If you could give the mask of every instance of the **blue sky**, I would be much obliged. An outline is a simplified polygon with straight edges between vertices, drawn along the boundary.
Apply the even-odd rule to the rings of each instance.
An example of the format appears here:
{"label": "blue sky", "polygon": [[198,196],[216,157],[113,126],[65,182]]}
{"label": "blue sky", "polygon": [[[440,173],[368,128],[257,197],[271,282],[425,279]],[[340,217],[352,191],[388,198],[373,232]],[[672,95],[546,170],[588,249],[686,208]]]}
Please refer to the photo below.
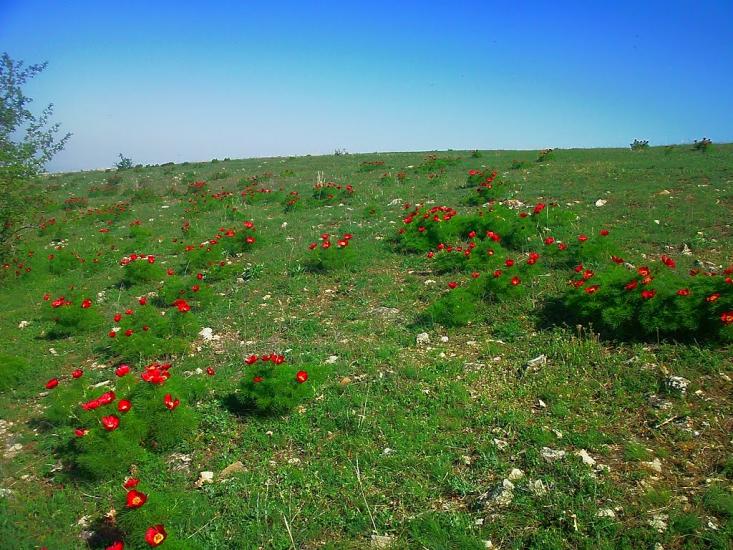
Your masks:
{"label": "blue sky", "polygon": [[327,153],[341,147],[353,152],[464,149],[625,146],[634,138],[649,139],[652,144],[679,143],[706,136],[720,142],[733,140],[733,2],[465,2],[213,2],[107,2],[0,0],[0,49],[28,62],[49,61],[49,67],[26,88],[38,107],[53,101],[57,119],[73,136],[66,149],[48,167],[54,171],[112,166],[120,152],[139,163]]}

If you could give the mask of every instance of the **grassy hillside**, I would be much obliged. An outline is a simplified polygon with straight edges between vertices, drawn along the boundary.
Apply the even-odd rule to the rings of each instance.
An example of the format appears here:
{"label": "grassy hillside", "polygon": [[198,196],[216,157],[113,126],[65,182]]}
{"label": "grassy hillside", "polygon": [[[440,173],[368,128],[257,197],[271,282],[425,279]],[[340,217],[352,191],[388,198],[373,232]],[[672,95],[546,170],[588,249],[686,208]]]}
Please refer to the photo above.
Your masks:
{"label": "grassy hillside", "polygon": [[[540,163],[536,151],[408,153],[232,160],[53,175],[46,177],[44,215],[18,245],[18,258],[3,268],[0,293],[0,543],[3,548],[104,548],[120,539],[130,548],[147,548],[145,528],[162,523],[167,533],[162,548],[486,548],[570,548],[730,548],[733,531],[732,355],[730,345],[701,333],[671,337],[613,333],[548,305],[567,292],[573,266],[543,262],[550,248],[540,239],[556,233],[544,227],[513,253],[519,262],[536,249],[541,260],[515,299],[488,299],[467,311],[467,325],[433,315],[432,303],[470,285],[470,271],[442,272],[426,254],[402,251],[393,241],[416,205],[453,207],[461,217],[481,212],[490,220],[490,207],[468,205],[467,172],[496,170],[497,192],[521,213],[539,203],[567,215],[566,235],[597,235],[607,229],[629,263],[662,271],[661,254],[674,258],[676,272],[720,272],[733,261],[733,145],[718,145],[706,154],[681,146],[643,150],[557,150]],[[104,432],[78,405],[107,391],[140,393],[150,412],[133,399],[130,413],[105,405],[121,418],[119,430]],[[264,412],[245,396],[262,388],[251,383],[256,367],[287,373],[285,403]],[[336,244],[344,234],[354,235],[333,264],[315,262],[324,232]],[[171,362],[170,379],[159,387],[139,381],[141,369],[155,360]],[[243,221],[252,221],[255,241],[223,254],[229,228],[244,236]],[[126,509],[124,481],[132,475],[149,501],[137,510]],[[283,365],[245,364],[250,355],[284,355]],[[87,299],[91,305],[76,312],[65,326],[57,317]],[[150,331],[131,325],[145,311],[152,311]],[[160,394],[181,398],[180,407],[165,411]],[[122,441],[133,420],[149,431]],[[154,256],[125,266],[119,262],[133,254]],[[182,295],[192,307],[186,313],[171,305]],[[114,375],[121,362],[132,368],[126,378]],[[308,372],[307,382],[294,382],[294,372]],[[340,184],[313,192],[318,181]],[[200,472],[213,472],[212,483],[201,479]],[[72,305],[52,307],[61,296]],[[59,387],[43,387],[53,377]]]}

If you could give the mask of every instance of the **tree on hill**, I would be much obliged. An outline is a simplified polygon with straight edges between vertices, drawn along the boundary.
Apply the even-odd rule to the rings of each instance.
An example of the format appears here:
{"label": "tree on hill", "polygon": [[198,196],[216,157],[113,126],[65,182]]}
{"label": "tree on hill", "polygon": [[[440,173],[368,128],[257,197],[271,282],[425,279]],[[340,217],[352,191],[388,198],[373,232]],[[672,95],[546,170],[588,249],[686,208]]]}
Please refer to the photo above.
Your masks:
{"label": "tree on hill", "polygon": [[51,122],[53,104],[48,105],[35,115],[29,108],[33,100],[24,94],[23,85],[46,68],[47,63],[27,65],[22,61],[13,60],[6,52],[0,56],[0,258],[12,250],[15,239],[26,225],[33,205],[39,203],[35,198],[31,180],[43,171],[45,166],[66,144],[71,134],[60,134],[60,124]]}

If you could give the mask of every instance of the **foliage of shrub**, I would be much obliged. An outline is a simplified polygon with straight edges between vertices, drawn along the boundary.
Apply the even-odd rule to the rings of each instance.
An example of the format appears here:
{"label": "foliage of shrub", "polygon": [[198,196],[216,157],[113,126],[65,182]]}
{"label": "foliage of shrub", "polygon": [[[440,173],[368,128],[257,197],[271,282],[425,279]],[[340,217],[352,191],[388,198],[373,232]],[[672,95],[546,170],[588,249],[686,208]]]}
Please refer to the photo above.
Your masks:
{"label": "foliage of shrub", "polygon": [[349,199],[353,196],[354,192],[353,186],[349,184],[345,185],[339,184],[332,182],[327,182],[323,183],[318,183],[313,186],[312,198],[319,204],[337,204]]}
{"label": "foliage of shrub", "polygon": [[414,170],[417,173],[426,174],[431,173],[435,174],[440,173],[444,173],[448,168],[456,165],[460,162],[460,158],[456,157],[452,158],[446,157],[439,157],[435,154],[431,154],[426,156],[423,162],[415,167]]}
{"label": "foliage of shrub", "polygon": [[164,270],[156,261],[155,255],[144,255],[132,254],[125,257],[120,261],[120,265],[123,266],[123,283],[129,286],[146,283],[160,281],[164,275]]}
{"label": "foliage of shrub", "polygon": [[[320,243],[314,242],[309,245],[309,251],[303,263],[305,269],[314,272],[323,272],[352,269],[356,267],[358,258],[358,252],[352,242],[352,234],[345,234],[338,238],[332,235],[324,233],[322,234]],[[332,237],[336,239],[335,242],[331,242]]]}
{"label": "foliage of shrub", "polygon": [[14,389],[17,385],[26,380],[27,376],[31,372],[29,362],[24,358],[2,353],[0,353],[0,392],[6,391]]}
{"label": "foliage of shrub", "polygon": [[366,172],[371,172],[379,169],[383,169],[385,165],[385,161],[362,161],[359,166],[358,171],[363,173]]}
{"label": "foliage of shrub", "polygon": [[632,151],[636,151],[645,150],[649,148],[649,142],[648,140],[644,140],[634,139],[634,141],[630,144],[630,148]]}
{"label": "foliage of shrub", "polygon": [[52,327],[48,331],[49,336],[56,338],[65,337],[100,328],[103,322],[101,314],[97,310],[96,306],[91,299],[82,297],[77,294],[69,296],[59,296],[52,299],[49,295],[45,296],[47,304],[43,314],[44,319],[52,323]]}
{"label": "foliage of shrub", "polygon": [[712,144],[712,140],[704,136],[702,139],[694,141],[693,148],[695,150],[704,153],[708,151]]}
{"label": "foliage of shrub", "polygon": [[73,210],[83,209],[88,207],[88,199],[85,197],[78,197],[70,197],[64,200],[63,205],[63,209],[68,211]]}
{"label": "foliage of shrub", "polygon": [[538,157],[535,162],[545,162],[551,160],[554,156],[554,149],[550,148],[547,149],[539,150]]}
{"label": "foliage of shrub", "polygon": [[321,373],[321,369],[313,367],[306,367],[291,365],[284,361],[284,357],[276,354],[258,356],[252,356],[246,360],[245,372],[240,383],[238,397],[244,408],[253,410],[265,414],[281,414],[290,410],[298,404],[307,396],[312,394],[313,379],[314,375],[318,378]]}

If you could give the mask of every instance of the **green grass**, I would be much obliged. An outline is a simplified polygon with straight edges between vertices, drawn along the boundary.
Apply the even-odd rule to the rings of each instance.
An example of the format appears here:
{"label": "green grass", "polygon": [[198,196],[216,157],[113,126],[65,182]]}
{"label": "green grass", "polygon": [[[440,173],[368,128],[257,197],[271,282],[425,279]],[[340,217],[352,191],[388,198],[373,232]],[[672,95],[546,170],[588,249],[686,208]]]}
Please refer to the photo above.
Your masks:
{"label": "green grass", "polygon": [[[393,548],[483,548],[485,540],[503,548],[653,548],[728,548],[732,537],[731,349],[710,344],[610,341],[575,325],[542,327],[536,309],[565,283],[547,276],[522,301],[490,304],[481,320],[462,327],[422,326],[417,319],[445,289],[452,275],[435,275],[424,256],[394,254],[387,242],[402,224],[403,203],[447,205],[462,211],[468,169],[497,169],[511,195],[527,203],[557,203],[578,216],[577,227],[590,234],[609,226],[630,257],[673,255],[684,270],[703,262],[726,265],[733,257],[733,145],[719,145],[704,155],[686,146],[642,150],[555,150],[551,160],[536,163],[538,151],[449,151],[426,160],[427,152],[236,160],[147,167],[119,172],[123,180],[101,193],[109,173],[93,172],[53,175],[44,179],[49,205],[44,217],[58,220],[42,232],[27,232],[19,247],[33,271],[19,278],[5,277],[0,290],[0,451],[0,547],[103,548],[110,509],[123,513],[122,474],[96,481],[76,475],[59,449],[70,436],[49,423],[47,408],[58,394],[43,388],[45,381],[83,367],[86,385],[114,378],[107,334],[114,313],[135,305],[139,296],[157,288],[156,280],[124,286],[120,258],[131,253],[154,254],[161,267],[187,270],[192,278],[199,269],[188,266],[182,244],[207,240],[238,217],[255,221],[257,244],[216,275],[206,275],[211,304],[197,313],[198,322],[221,338],[207,343],[195,337],[191,348],[173,358],[174,377],[186,372],[202,384],[187,404],[200,424],[175,450],[189,458],[188,468],[176,469],[168,451],[147,454],[133,465],[151,499],[140,511],[122,515],[114,527],[127,531],[126,548],[146,548],[140,537],[146,520],[164,523],[170,536],[162,548],[366,548],[374,535],[390,537]],[[236,405],[236,395],[249,353],[283,352],[290,364],[324,366],[294,410],[281,414],[254,414]],[[104,328],[54,338],[42,296],[46,293],[91,296],[104,316]],[[323,233],[352,233],[356,256],[352,269],[309,271],[307,247]],[[342,203],[316,204],[310,197],[320,171],[324,180],[354,185],[355,194]],[[192,211],[186,186],[195,180],[207,180],[211,192],[232,191],[234,196]],[[301,196],[303,202],[286,212],[281,197],[260,196],[243,204],[239,193],[254,175],[258,186]],[[48,270],[56,239],[64,239],[69,250],[100,261]],[[90,209],[128,202],[124,213],[108,210],[83,216],[62,209],[65,198],[88,197]],[[512,501],[502,506],[490,496],[515,467],[525,473],[514,485]],[[664,392],[663,380],[669,372],[692,381],[685,396]],[[239,460],[245,469],[222,483],[219,472]],[[648,523],[658,513],[667,515],[668,528],[660,533]],[[214,483],[195,488],[200,471],[214,471]],[[543,448],[567,451],[564,458],[551,462],[543,456]],[[524,366],[542,353],[548,361],[535,369]],[[575,454],[583,448],[597,463],[591,467]],[[659,474],[643,463],[658,457],[663,465]],[[430,345],[416,345],[416,335],[427,329]],[[212,378],[195,372],[210,366],[217,371]],[[367,171],[363,162],[385,162]]]}

